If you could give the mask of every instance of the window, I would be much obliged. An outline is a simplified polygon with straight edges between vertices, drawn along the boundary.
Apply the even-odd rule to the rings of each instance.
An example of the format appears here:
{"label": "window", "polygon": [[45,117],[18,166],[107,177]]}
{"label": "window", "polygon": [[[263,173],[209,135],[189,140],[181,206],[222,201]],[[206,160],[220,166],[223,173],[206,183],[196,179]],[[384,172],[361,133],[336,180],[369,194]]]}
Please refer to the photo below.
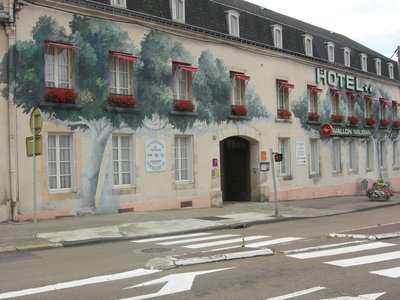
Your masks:
{"label": "window", "polygon": [[130,136],[126,135],[112,135],[112,150],[113,172],[113,186],[127,186],[131,185],[132,172],[131,145],[131,140]]}
{"label": "window", "polygon": [[377,58],[373,59],[375,60],[375,70],[377,75],[381,75],[381,59]]}
{"label": "window", "polygon": [[368,71],[367,56],[365,53],[361,53],[363,54],[360,54],[361,66],[362,71],[366,71],[366,72]]}
{"label": "window", "polygon": [[399,153],[398,142],[399,141],[395,140],[393,142],[393,169],[398,169],[400,168]]}
{"label": "window", "polygon": [[394,67],[392,63],[388,63],[387,66],[388,64],[388,75],[390,79],[394,79]]}
{"label": "window", "polygon": [[368,139],[367,141],[366,139],[366,167],[367,171],[372,171],[374,168],[373,164],[374,160],[374,143],[372,139]]}
{"label": "window", "polygon": [[392,101],[392,120],[394,121],[398,121],[399,117],[398,119],[398,103],[396,101]]}
{"label": "window", "polygon": [[311,139],[310,142],[310,174],[312,175],[316,175],[320,173],[319,164],[319,141],[316,139]]}
{"label": "window", "polygon": [[176,21],[181,22],[185,22],[185,1],[183,0],[170,0],[171,14],[173,20]]}
{"label": "window", "polygon": [[231,71],[230,73],[231,79],[231,105],[240,106],[244,106],[246,105],[245,96],[245,90],[247,81],[251,78],[243,73],[235,72]]}
{"label": "window", "polygon": [[73,155],[72,134],[49,134],[47,143],[48,145],[48,173],[49,191],[70,191],[72,187],[73,181],[73,168],[72,159]]}
{"label": "window", "polygon": [[175,139],[175,178],[176,182],[181,182],[186,183],[193,182],[193,147],[192,136],[176,136]]}
{"label": "window", "polygon": [[307,34],[303,35],[303,41],[304,45],[305,55],[309,56],[313,56],[313,37],[311,35]]}
{"label": "window", "polygon": [[286,177],[291,175],[291,169],[290,162],[291,164],[290,155],[290,142],[289,138],[279,138],[279,146],[278,144],[279,152],[283,155],[283,159],[280,163],[280,168],[279,170],[280,176],[284,176]]}
{"label": "window", "polygon": [[284,80],[277,80],[276,89],[277,87],[277,107],[278,111],[283,110],[290,110],[289,99],[289,95],[294,86],[295,85],[291,84]]}
{"label": "window", "polygon": [[379,143],[379,162],[381,170],[387,170],[387,148],[386,141],[384,140],[380,140]]}
{"label": "window", "polygon": [[340,97],[343,95],[336,90],[331,90],[331,109],[332,115],[341,115],[340,106]]}
{"label": "window", "polygon": [[197,72],[196,68],[190,66],[190,64],[183,63],[173,62],[173,96],[175,100],[187,100],[192,101],[192,73]]}
{"label": "window", "polygon": [[352,93],[348,93],[347,96],[347,115],[350,116],[355,116],[355,98],[357,95]]}
{"label": "window", "polygon": [[354,140],[349,140],[348,147],[348,160],[349,172],[356,172],[358,168],[357,159],[357,142]]}
{"label": "window", "polygon": [[45,41],[45,86],[47,87],[68,88],[72,88],[72,74],[71,70],[72,58],[72,49],[74,49],[74,46],[66,44]]}
{"label": "window", "polygon": [[282,38],[282,26],[276,24],[271,26],[272,27],[272,31],[274,46],[277,48],[281,48],[283,47]]}
{"label": "window", "polygon": [[110,3],[112,6],[116,6],[126,8],[126,0],[109,0],[112,2]]}
{"label": "window", "polygon": [[137,61],[137,58],[129,54],[120,53],[116,52],[109,52],[109,90],[110,94],[129,95],[133,95],[133,75],[133,63]]}
{"label": "window", "polygon": [[327,49],[328,59],[329,62],[334,62],[335,60],[334,50],[335,48],[335,44],[331,42],[326,42],[328,43],[325,43]]}
{"label": "window", "polygon": [[372,118],[373,116],[373,104],[376,100],[369,96],[365,96],[365,117],[368,118]]}
{"label": "window", "polygon": [[387,107],[386,100],[384,98],[380,98],[380,119],[382,120],[386,120],[387,118]]}
{"label": "window", "polygon": [[234,10],[230,10],[226,12],[227,19],[228,29],[230,35],[239,37],[240,36],[239,27],[239,18],[240,14],[236,11]]}
{"label": "window", "polygon": [[348,67],[350,67],[351,63],[350,62],[350,56],[351,52],[350,48],[346,47],[343,48],[344,65]]}
{"label": "window", "polygon": [[341,147],[340,140],[338,139],[333,139],[332,142],[332,169],[333,173],[340,173],[341,171]]}

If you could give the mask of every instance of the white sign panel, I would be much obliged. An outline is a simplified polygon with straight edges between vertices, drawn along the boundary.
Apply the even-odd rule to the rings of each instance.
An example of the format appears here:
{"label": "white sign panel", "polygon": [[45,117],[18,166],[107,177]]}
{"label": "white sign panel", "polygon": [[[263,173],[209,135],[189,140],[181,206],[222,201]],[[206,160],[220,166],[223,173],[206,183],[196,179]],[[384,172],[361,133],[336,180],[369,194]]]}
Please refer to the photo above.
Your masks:
{"label": "white sign panel", "polygon": [[296,143],[296,164],[298,165],[302,165],[306,164],[306,149],[305,142],[301,141],[297,142]]}
{"label": "white sign panel", "polygon": [[166,170],[166,152],[165,141],[160,139],[152,139],[150,140],[146,140],[146,171],[149,172],[161,172]]}

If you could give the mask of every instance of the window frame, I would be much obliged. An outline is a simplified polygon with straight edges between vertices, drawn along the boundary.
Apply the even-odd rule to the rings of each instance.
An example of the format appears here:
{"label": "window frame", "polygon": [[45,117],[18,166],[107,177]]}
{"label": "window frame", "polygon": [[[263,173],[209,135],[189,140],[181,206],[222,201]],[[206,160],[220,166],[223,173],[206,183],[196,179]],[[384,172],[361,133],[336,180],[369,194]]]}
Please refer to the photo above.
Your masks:
{"label": "window frame", "polygon": [[[277,107],[277,111],[281,110],[285,110],[290,111],[290,103],[289,99],[290,93],[294,86],[291,84],[289,84],[287,80],[276,79]],[[291,88],[283,86],[286,84],[293,86]]]}
{"label": "window frame", "polygon": [[309,143],[310,145],[310,152],[309,157],[310,155],[310,160],[309,169],[310,175],[320,175],[320,165],[319,146],[319,139],[310,139]]}
{"label": "window frame", "polygon": [[374,169],[374,143],[373,139],[370,138],[365,141],[366,153],[366,171],[369,172],[373,171]]}
{"label": "window frame", "polygon": [[[73,89],[73,75],[72,71],[73,51],[73,46],[68,45],[68,47],[59,46],[55,45],[49,45],[45,44],[45,80],[45,88],[53,88]],[[61,65],[60,61],[61,59],[61,53],[66,53],[66,64],[63,66],[67,68],[66,73],[66,81],[62,81],[60,73]],[[49,63],[50,57],[53,57],[53,62]],[[53,49],[53,54],[49,54],[50,49]],[[52,66],[51,71],[49,70],[52,64],[53,68]],[[54,84],[47,84],[51,82]],[[47,78],[52,77],[50,80]],[[52,74],[48,72],[52,72],[53,76]]]}
{"label": "window frame", "polygon": [[[229,35],[237,37],[240,37],[240,14],[235,10],[229,10],[225,12],[226,14],[228,30]],[[232,20],[235,20],[235,22],[232,22]]]}
{"label": "window frame", "polygon": [[393,149],[392,168],[395,169],[399,169],[400,167],[399,147],[399,143],[398,140],[393,140]]}
{"label": "window frame", "polygon": [[335,44],[332,42],[326,42],[325,44],[327,51],[327,53],[328,61],[333,63],[334,61],[335,63]]}
{"label": "window frame", "polygon": [[[192,135],[174,135],[174,173],[175,183],[180,184],[189,184],[194,183],[194,140]],[[187,145],[190,145],[190,148],[188,148],[188,153],[186,153],[187,157],[186,158],[182,157],[182,151],[176,151],[182,149],[182,140],[184,139],[188,141]],[[186,165],[187,163],[187,178],[183,178],[185,177],[183,173],[184,169],[183,168],[183,159],[187,160]]]}
{"label": "window frame", "polygon": [[[110,0],[110,5],[113,6],[122,8],[126,8],[126,0]],[[121,2],[122,3],[117,3],[117,2]]]}
{"label": "window frame", "polygon": [[193,76],[192,71],[185,70],[179,66],[183,65],[191,68],[190,64],[178,62],[172,62],[173,82],[173,100],[179,100],[192,101],[193,97]]}
{"label": "window frame", "polygon": [[351,49],[347,47],[345,47],[341,49],[343,49],[343,52],[344,64],[346,67],[350,67],[351,65]]}
{"label": "window frame", "polygon": [[385,119],[385,120],[389,119],[387,117],[387,105],[385,101],[381,100],[379,100],[380,109],[379,110],[380,118],[381,120]]}
{"label": "window frame", "polygon": [[[112,55],[112,51],[109,54],[109,94],[124,95],[133,95],[134,78],[133,74],[134,70],[134,62],[129,60]],[[121,87],[121,74],[127,74],[127,87]],[[115,73],[115,83],[116,85],[112,88],[112,73]],[[126,66],[126,71],[121,70],[123,64],[127,65]],[[123,89],[126,90],[126,93],[122,92]],[[111,91],[115,88],[115,92]]]}
{"label": "window frame", "polygon": [[387,158],[387,142],[385,139],[381,139],[380,141],[379,139],[379,165],[380,169],[384,171],[388,169]]}
{"label": "window frame", "polygon": [[357,172],[358,170],[358,164],[357,160],[358,154],[357,156],[358,151],[357,146],[357,141],[354,139],[349,139],[348,142],[348,171],[351,172]]}
{"label": "window frame", "polygon": [[366,119],[367,118],[372,118],[373,116],[373,109],[374,111],[373,106],[374,104],[372,100],[370,100],[366,99],[365,102],[365,108],[364,110]]}
{"label": "window frame", "polygon": [[308,56],[313,57],[313,36],[312,36],[308,34],[304,34],[303,37],[303,43],[305,55]]}
{"label": "window frame", "polygon": [[282,26],[278,24],[275,24],[271,26],[272,30],[273,41],[274,43],[274,47],[281,49],[283,48],[283,28]]}
{"label": "window frame", "polygon": [[[231,105],[238,106],[245,106],[247,105],[246,96],[246,88],[247,84],[246,80],[238,78],[236,75],[238,74],[244,76],[246,76],[244,74],[232,71],[230,73],[230,79],[231,83],[230,90],[230,95]],[[237,97],[235,96],[239,96],[239,100]]]}
{"label": "window frame", "polygon": [[340,174],[342,172],[341,159],[341,141],[342,140],[334,138],[336,139],[332,139],[332,173],[336,174]]}
{"label": "window frame", "polygon": [[396,101],[392,101],[392,121],[397,121],[399,120],[398,113],[398,103]]}
{"label": "window frame", "polygon": [[367,54],[363,53],[361,54],[360,55],[360,60],[361,70],[367,72],[368,70],[368,58]]}
{"label": "window frame", "polygon": [[393,63],[387,63],[388,69],[388,75],[390,79],[394,79],[394,67]]}
{"label": "window frame", "polygon": [[[185,0],[170,0],[171,17],[173,21],[184,23],[185,23]],[[178,5],[181,4],[180,9],[181,7],[181,12],[178,11]]]}
{"label": "window frame", "polygon": [[342,114],[340,110],[340,97],[339,93],[331,93],[331,114],[334,115],[342,115]]}
{"label": "window frame", "polygon": [[354,95],[352,94],[347,94],[346,104],[347,110],[347,116],[355,116],[355,110],[356,100]]}
{"label": "window frame", "polygon": [[382,75],[382,70],[381,72],[382,66],[382,62],[380,58],[376,58],[374,59],[375,63],[375,68],[376,74],[380,76]]}
{"label": "window frame", "polygon": [[278,141],[278,150],[283,156],[283,158],[279,165],[279,176],[284,177],[290,177],[291,175],[291,159],[290,142],[290,138],[279,138]]}
{"label": "window frame", "polygon": [[[111,137],[111,149],[112,153],[111,157],[112,161],[112,172],[113,176],[112,179],[113,189],[128,188],[134,186],[134,162],[133,141],[132,134],[113,133]],[[122,159],[122,151],[127,148],[129,156],[128,161],[126,159]],[[123,183],[123,174],[129,174],[129,183]],[[123,171],[122,164],[127,161],[128,163],[129,171]],[[128,139],[127,143],[128,147],[122,147],[122,139],[124,138]],[[118,154],[117,160],[115,159],[114,154],[115,149],[117,150]],[[118,183],[116,183],[114,177],[116,173],[118,176]],[[117,138],[117,147],[114,146],[114,138]],[[118,165],[117,173],[114,167],[116,161]]]}

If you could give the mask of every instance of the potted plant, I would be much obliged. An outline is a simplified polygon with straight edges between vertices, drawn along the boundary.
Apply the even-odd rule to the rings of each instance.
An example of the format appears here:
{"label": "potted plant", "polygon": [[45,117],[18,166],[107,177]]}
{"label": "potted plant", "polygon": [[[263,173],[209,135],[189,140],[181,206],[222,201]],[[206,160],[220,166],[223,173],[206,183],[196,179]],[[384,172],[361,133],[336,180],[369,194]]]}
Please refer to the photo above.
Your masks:
{"label": "potted plant", "polygon": [[376,180],[378,181],[373,182],[372,187],[367,190],[367,195],[370,200],[382,201],[386,201],[390,199],[390,198],[393,194],[393,190],[389,181],[382,179]]}
{"label": "potted plant", "polygon": [[370,126],[374,126],[376,124],[376,120],[375,119],[371,117],[368,117],[365,119],[366,125]]}
{"label": "potted plant", "polygon": [[231,111],[233,115],[240,116],[246,116],[248,112],[247,107],[242,105],[232,105],[231,107]]}
{"label": "potted plant", "polygon": [[285,119],[289,119],[292,115],[292,113],[290,111],[286,110],[278,110],[277,113],[279,117],[280,118]]}
{"label": "potted plant", "polygon": [[66,88],[59,88],[53,87],[51,88],[46,88],[45,95],[45,99],[47,102],[68,103],[75,103],[78,96],[78,93],[73,90],[74,89]]}
{"label": "potted plant", "polygon": [[348,116],[348,120],[351,125],[355,125],[359,123],[360,119],[358,117],[354,116]]}
{"label": "potted plant", "polygon": [[343,116],[341,115],[331,115],[331,118],[334,123],[341,123],[343,120]]}
{"label": "potted plant", "polygon": [[386,127],[390,125],[390,124],[389,120],[385,119],[381,119],[380,122],[380,124],[382,127]]}
{"label": "potted plant", "polygon": [[116,107],[120,107],[133,108],[138,102],[138,100],[131,95],[124,95],[112,94],[108,96],[108,102],[110,106]]}
{"label": "potted plant", "polygon": [[400,121],[398,120],[394,121],[393,120],[392,126],[395,128],[400,128]]}
{"label": "potted plant", "polygon": [[193,102],[189,100],[175,100],[174,103],[174,110],[179,111],[189,112],[193,112],[195,108],[195,106]]}
{"label": "potted plant", "polygon": [[313,112],[309,112],[308,115],[308,119],[311,121],[319,121],[320,115],[317,113]]}

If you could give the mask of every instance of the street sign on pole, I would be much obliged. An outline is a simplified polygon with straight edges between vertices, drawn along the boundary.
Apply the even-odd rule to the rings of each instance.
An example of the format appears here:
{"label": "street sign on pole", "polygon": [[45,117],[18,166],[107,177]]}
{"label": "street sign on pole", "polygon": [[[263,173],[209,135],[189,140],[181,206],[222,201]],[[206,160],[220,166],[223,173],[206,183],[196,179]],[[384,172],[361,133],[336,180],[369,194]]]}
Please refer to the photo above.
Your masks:
{"label": "street sign on pole", "polygon": [[42,114],[39,108],[34,108],[34,109],[31,114],[30,119],[30,129],[33,135],[39,135],[41,131],[43,122],[42,115]]}
{"label": "street sign on pole", "polygon": [[276,177],[274,163],[274,154],[278,154],[274,152],[270,148],[270,154],[271,162],[270,160],[272,174],[274,193],[275,211],[275,217],[279,216],[278,200],[277,193]]}

